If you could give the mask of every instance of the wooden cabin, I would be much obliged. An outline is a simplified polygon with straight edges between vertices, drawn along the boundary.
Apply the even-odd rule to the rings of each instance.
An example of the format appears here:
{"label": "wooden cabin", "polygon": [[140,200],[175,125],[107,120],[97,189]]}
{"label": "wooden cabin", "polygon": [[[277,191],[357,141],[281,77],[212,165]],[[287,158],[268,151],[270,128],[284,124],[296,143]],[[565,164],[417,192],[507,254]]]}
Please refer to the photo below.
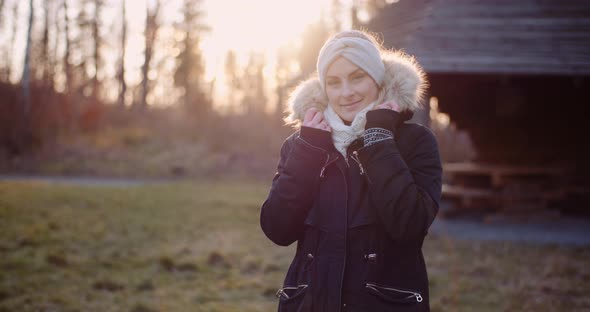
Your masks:
{"label": "wooden cabin", "polygon": [[[450,115],[451,121],[470,134],[478,153],[477,164],[450,164],[445,168],[455,179],[455,184],[446,185],[446,195],[464,200],[470,190],[475,197],[513,200],[505,193],[530,194],[527,189],[535,189],[534,198],[541,200],[542,194],[563,194],[553,198],[561,199],[590,194],[590,152],[588,139],[590,75],[590,0],[526,0],[516,1],[430,0],[400,0],[385,7],[366,26],[369,30],[382,35],[385,47],[401,49],[416,57],[427,73],[430,84],[429,93],[438,99],[439,110]],[[532,183],[500,188],[491,181],[498,172],[508,172],[503,180],[528,180]],[[560,168],[558,176],[547,176],[542,169],[527,175],[511,175],[507,168],[514,168],[519,172],[523,168]]]}

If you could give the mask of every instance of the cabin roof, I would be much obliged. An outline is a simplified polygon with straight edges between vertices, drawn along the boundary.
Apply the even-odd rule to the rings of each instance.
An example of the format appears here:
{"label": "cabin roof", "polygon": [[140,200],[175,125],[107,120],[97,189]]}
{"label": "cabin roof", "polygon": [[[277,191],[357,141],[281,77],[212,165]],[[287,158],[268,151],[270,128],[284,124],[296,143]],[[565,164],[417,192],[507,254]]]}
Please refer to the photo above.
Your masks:
{"label": "cabin roof", "polygon": [[586,76],[590,75],[590,0],[503,0],[487,1],[465,0],[401,0],[385,7],[366,25],[370,30],[382,34],[385,46],[389,48],[401,49],[414,56],[428,73],[476,73],[552,75],[567,75]]}

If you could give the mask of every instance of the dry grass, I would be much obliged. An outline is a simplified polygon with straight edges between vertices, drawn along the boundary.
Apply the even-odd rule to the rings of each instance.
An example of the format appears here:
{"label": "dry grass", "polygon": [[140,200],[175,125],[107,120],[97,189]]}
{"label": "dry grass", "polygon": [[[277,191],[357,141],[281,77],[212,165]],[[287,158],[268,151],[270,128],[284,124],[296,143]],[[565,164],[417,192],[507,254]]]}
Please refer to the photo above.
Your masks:
{"label": "dry grass", "polygon": [[[258,226],[259,207],[267,192],[267,184],[250,181],[218,181],[126,187],[86,187],[60,186],[35,183],[0,183],[0,311],[272,311],[276,309],[275,289],[279,287],[294,249],[275,246],[264,237]],[[424,249],[430,275],[433,311],[581,311],[590,309],[590,250],[555,246],[540,247],[503,243],[457,241],[446,237],[430,236],[426,241]]]}
{"label": "dry grass", "polygon": [[293,130],[272,120],[267,116],[222,116],[214,115],[202,122],[197,122],[192,115],[182,114],[181,110],[155,109],[143,115],[136,115],[131,112],[111,112],[96,131],[86,131],[64,132],[34,149],[18,155],[9,154],[0,145],[0,172],[14,174],[60,175],[152,178],[187,177],[199,178],[204,176],[213,177],[225,176],[229,173],[267,178],[274,173],[281,144]]}

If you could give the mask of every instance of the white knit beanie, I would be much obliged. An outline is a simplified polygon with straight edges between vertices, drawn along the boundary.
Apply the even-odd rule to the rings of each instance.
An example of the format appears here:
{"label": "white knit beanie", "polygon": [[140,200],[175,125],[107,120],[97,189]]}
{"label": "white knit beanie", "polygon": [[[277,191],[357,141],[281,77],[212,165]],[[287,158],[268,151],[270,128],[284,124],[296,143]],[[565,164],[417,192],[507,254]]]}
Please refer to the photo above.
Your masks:
{"label": "white knit beanie", "polygon": [[385,71],[385,67],[379,50],[370,40],[357,37],[334,37],[327,41],[321,49],[318,58],[317,65],[317,69],[322,89],[325,89],[325,78],[326,72],[330,64],[338,57],[342,56],[363,70],[372,77],[375,82],[379,85],[383,82]]}

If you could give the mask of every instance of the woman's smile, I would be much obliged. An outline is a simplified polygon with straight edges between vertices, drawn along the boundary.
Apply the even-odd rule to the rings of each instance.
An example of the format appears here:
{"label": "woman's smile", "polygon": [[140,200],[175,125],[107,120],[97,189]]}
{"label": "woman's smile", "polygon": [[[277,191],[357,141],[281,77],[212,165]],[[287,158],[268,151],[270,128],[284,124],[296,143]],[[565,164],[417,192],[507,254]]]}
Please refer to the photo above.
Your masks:
{"label": "woman's smile", "polygon": [[361,100],[356,101],[352,102],[351,102],[347,104],[340,104],[341,106],[348,107],[358,104],[362,103],[361,102]]}

